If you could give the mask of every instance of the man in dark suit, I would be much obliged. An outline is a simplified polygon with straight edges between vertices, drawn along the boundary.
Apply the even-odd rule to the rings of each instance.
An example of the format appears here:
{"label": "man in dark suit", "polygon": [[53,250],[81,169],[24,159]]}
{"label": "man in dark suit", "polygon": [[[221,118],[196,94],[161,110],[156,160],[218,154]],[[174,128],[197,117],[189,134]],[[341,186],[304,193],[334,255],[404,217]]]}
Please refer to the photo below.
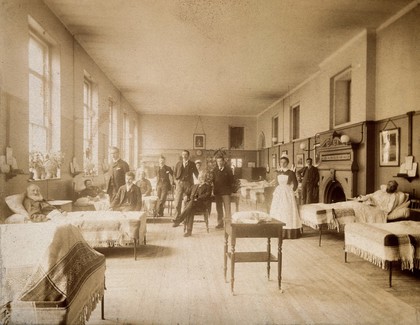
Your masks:
{"label": "man in dark suit", "polygon": [[319,184],[319,173],[318,168],[312,165],[312,158],[308,158],[306,161],[306,166],[297,172],[299,178],[302,178],[302,204],[318,203],[319,189],[318,182]]}
{"label": "man in dark suit", "polygon": [[175,220],[181,213],[182,201],[184,197],[188,192],[190,188],[194,182],[193,175],[198,176],[198,171],[195,163],[190,160],[189,159],[190,154],[188,150],[183,150],[181,155],[182,159],[177,164],[175,168],[175,173],[176,185],[174,203],[176,209],[175,214]]}
{"label": "man in dark suit", "polygon": [[205,173],[200,173],[198,177],[198,184],[194,184],[188,191],[188,199],[185,206],[184,210],[182,212],[174,221],[173,227],[176,227],[180,225],[180,223],[186,219],[187,225],[187,231],[184,235],[184,237],[189,237],[192,233],[195,212],[202,211],[209,208],[208,205],[210,198],[212,190],[211,186],[205,182]]}
{"label": "man in dark suit", "polygon": [[115,211],[140,211],[142,206],[142,197],[140,188],[134,184],[135,176],[134,172],[127,172],[125,176],[125,180],[126,184],[122,185],[119,189],[117,193],[111,203],[111,209]]}
{"label": "man in dark suit", "polygon": [[213,189],[216,203],[216,207],[218,220],[217,229],[224,229],[224,219],[223,206],[225,211],[225,220],[230,220],[231,215],[231,211],[230,196],[233,191],[232,191],[234,180],[232,169],[226,165],[225,161],[223,156],[218,156],[216,159],[217,166],[213,169]]}
{"label": "man in dark suit", "polygon": [[166,160],[164,156],[159,157],[159,166],[157,169],[157,191],[158,201],[157,216],[162,217],[164,213],[164,207],[167,197],[169,191],[172,187],[173,182],[173,169],[168,166],[165,163]]}
{"label": "man in dark suit", "polygon": [[127,162],[123,161],[120,157],[120,150],[116,147],[112,147],[110,151],[113,160],[113,164],[110,173],[110,178],[108,184],[107,192],[109,195],[111,202],[116,194],[120,187],[125,184],[125,175],[129,170],[129,166]]}

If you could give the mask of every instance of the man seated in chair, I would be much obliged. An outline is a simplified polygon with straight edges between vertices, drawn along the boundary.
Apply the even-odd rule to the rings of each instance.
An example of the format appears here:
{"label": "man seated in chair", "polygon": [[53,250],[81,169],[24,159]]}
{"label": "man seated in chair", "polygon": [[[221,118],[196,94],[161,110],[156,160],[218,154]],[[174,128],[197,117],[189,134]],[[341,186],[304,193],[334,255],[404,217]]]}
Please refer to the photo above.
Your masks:
{"label": "man seated in chair", "polygon": [[47,216],[50,212],[55,210],[63,212],[54,206],[48,203],[43,197],[40,190],[39,186],[34,184],[30,184],[27,188],[23,202],[23,205],[26,211],[28,212],[30,220],[33,222],[41,222],[49,220]]}
{"label": "man seated in chair", "polygon": [[146,196],[150,196],[152,193],[152,186],[150,180],[147,179],[145,171],[141,171],[140,174],[140,178],[136,183],[136,184],[140,189],[143,197]]}
{"label": "man seated in chair", "polygon": [[119,188],[117,193],[113,199],[111,203],[111,209],[115,211],[140,211],[142,206],[142,197],[140,188],[134,184],[135,177],[135,173],[128,171],[125,175],[125,180],[126,184],[123,185]]}
{"label": "man seated in chair", "polygon": [[194,218],[194,213],[204,211],[209,208],[208,205],[212,191],[211,186],[205,182],[206,177],[205,173],[200,173],[198,176],[198,183],[191,186],[188,192],[188,198],[184,209],[180,215],[174,220],[173,227],[176,227],[180,225],[180,223],[186,220],[187,226],[187,231],[184,235],[184,237],[189,237],[192,233]]}

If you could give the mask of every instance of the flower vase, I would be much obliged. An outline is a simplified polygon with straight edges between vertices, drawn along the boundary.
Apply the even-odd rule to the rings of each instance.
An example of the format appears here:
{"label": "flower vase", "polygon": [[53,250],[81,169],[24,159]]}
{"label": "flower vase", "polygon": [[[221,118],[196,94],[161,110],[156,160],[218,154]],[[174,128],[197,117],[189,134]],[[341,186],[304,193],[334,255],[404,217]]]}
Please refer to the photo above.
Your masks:
{"label": "flower vase", "polygon": [[48,179],[56,178],[57,176],[58,169],[56,168],[57,167],[51,166],[47,168],[46,169],[46,173],[45,178]]}
{"label": "flower vase", "polygon": [[35,167],[37,168],[33,168],[33,178],[34,180],[38,180],[42,179],[42,174],[43,176],[44,171],[42,167]]}

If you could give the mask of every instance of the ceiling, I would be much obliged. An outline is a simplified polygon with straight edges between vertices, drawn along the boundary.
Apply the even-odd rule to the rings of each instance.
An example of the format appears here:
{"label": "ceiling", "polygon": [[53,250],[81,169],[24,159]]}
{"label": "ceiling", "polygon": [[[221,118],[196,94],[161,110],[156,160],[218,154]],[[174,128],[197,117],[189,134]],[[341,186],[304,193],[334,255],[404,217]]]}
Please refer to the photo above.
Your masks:
{"label": "ceiling", "polygon": [[105,0],[44,0],[133,107],[141,114],[224,115],[237,116],[256,116],[284,95],[316,72],[320,63],[351,39],[365,29],[375,29],[413,0]]}

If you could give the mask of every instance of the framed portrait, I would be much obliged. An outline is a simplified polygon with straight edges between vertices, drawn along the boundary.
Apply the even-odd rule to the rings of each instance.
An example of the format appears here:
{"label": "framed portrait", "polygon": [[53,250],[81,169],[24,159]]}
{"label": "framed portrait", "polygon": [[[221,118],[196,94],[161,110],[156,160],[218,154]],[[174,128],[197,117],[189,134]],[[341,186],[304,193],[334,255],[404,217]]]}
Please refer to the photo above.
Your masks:
{"label": "framed portrait", "polygon": [[296,157],[296,167],[304,167],[304,155],[302,152],[301,154],[297,154]]}
{"label": "framed portrait", "polygon": [[399,127],[394,129],[384,130],[380,132],[380,166],[399,166],[399,156],[400,152],[399,141],[400,143],[399,134]]}
{"label": "framed portrait", "polygon": [[205,149],[205,144],[206,138],[205,134],[194,134],[193,137],[193,148],[196,149]]}

